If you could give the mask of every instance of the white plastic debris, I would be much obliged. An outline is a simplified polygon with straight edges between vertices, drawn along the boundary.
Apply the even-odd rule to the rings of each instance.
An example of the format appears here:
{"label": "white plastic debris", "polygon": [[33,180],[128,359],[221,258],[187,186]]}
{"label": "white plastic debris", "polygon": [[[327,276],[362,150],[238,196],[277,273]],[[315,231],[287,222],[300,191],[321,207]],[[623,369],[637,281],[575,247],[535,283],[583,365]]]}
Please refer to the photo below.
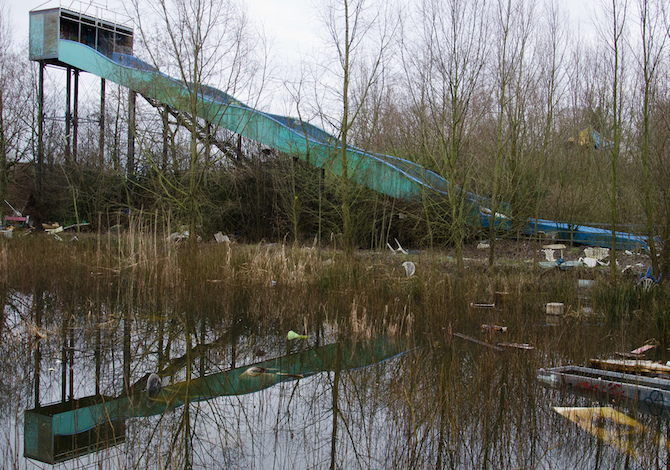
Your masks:
{"label": "white plastic debris", "polygon": [[229,244],[230,242],[230,238],[226,235],[225,235],[220,231],[214,235],[214,236],[217,243],[225,243]]}
{"label": "white plastic debris", "polygon": [[402,265],[405,269],[406,275],[407,277],[411,277],[415,274],[416,268],[415,264],[413,262],[409,261],[405,261]]}
{"label": "white plastic debris", "polygon": [[554,255],[555,251],[554,249],[546,248],[542,250],[544,252],[546,260],[547,261],[551,262],[555,262],[556,260]]}
{"label": "white plastic debris", "polygon": [[584,249],[584,253],[585,257],[591,258],[595,258],[597,260],[601,260],[609,256],[609,249],[601,247],[588,247]]}
{"label": "white plastic debris", "polygon": [[559,302],[551,302],[546,304],[546,314],[551,315],[563,315],[565,310],[564,304]]}
{"label": "white plastic debris", "polygon": [[588,267],[593,268],[597,266],[598,264],[598,260],[595,258],[589,257],[585,257],[587,258],[580,258],[580,262],[581,261]]}

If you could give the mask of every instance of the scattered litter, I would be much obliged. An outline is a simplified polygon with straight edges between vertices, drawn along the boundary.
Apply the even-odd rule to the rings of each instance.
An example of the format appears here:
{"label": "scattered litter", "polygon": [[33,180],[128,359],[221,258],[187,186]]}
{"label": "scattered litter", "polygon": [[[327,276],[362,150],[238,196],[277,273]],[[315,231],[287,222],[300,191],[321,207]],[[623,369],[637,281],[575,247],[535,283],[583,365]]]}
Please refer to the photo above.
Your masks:
{"label": "scattered litter", "polygon": [[556,260],[554,255],[555,251],[555,250],[547,248],[546,248],[542,250],[545,254],[546,261],[551,262],[555,262]]}
{"label": "scattered litter", "polygon": [[507,332],[508,327],[503,326],[495,325],[481,324],[480,329],[484,331],[499,332]]}
{"label": "scattered litter", "polygon": [[497,351],[503,351],[502,347],[483,341],[477,339],[467,335],[459,333],[453,333],[454,337],[455,336],[474,343],[494,350]]}
{"label": "scattered litter", "polygon": [[274,288],[275,287],[277,286],[277,282],[275,280],[271,280],[270,282],[270,286]]}
{"label": "scattered litter", "polygon": [[642,346],[631,351],[632,354],[643,354],[643,353],[656,347],[656,344],[646,344]]}
{"label": "scattered litter", "polygon": [[595,281],[594,280],[580,279],[578,281],[578,287],[581,288],[590,288],[594,286],[595,285]]}
{"label": "scattered litter", "polygon": [[565,307],[563,303],[557,302],[551,302],[546,304],[546,314],[549,315],[563,315],[565,312]]}
{"label": "scattered litter", "polygon": [[175,243],[178,243],[183,240],[188,240],[188,236],[189,236],[188,230],[186,230],[182,232],[173,232],[169,235],[168,236],[167,240]]}
{"label": "scattered litter", "polygon": [[217,243],[225,243],[230,244],[231,240],[230,239],[227,235],[222,234],[221,230],[214,235],[214,236]]}
{"label": "scattered litter", "polygon": [[563,257],[563,250],[566,249],[566,245],[562,244],[550,244],[546,245],[543,245],[543,250],[545,254],[546,260],[549,262],[554,261],[558,261],[554,258],[554,254],[556,251],[560,251],[560,259],[564,258]]}
{"label": "scattered litter", "polygon": [[501,342],[503,343],[499,343],[496,345],[503,348],[507,348],[523,350],[533,350],[536,348],[527,343],[515,343]]}
{"label": "scattered litter", "polygon": [[470,306],[471,308],[480,309],[490,309],[495,308],[495,304],[493,303],[471,303]]}
{"label": "scattered litter", "polygon": [[207,279],[207,282],[212,283],[220,283],[224,281],[220,279],[219,279]]}
{"label": "scattered litter", "polygon": [[541,268],[546,269],[555,268],[559,265],[554,261],[539,261],[538,264]]}
{"label": "scattered litter", "polygon": [[544,250],[545,249],[562,250],[566,249],[566,245],[564,244],[550,244],[546,245],[543,245]]}
{"label": "scattered litter", "polygon": [[639,284],[641,285],[644,290],[649,290],[652,286],[657,285],[660,281],[662,276],[662,272],[659,276],[658,279],[653,276],[651,267],[649,267],[646,273],[640,276]]}
{"label": "scattered litter", "polygon": [[588,258],[594,258],[600,261],[609,256],[609,249],[601,247],[588,247],[584,249],[584,256]]}
{"label": "scattered litter", "polygon": [[60,233],[64,231],[64,227],[60,226],[56,226],[55,228],[47,229],[45,229],[45,233],[46,232],[49,234],[55,234]]}
{"label": "scattered litter", "polygon": [[629,352],[616,352],[617,355],[625,358],[638,359],[643,358],[646,352],[656,347],[659,344],[654,340],[646,344]]}
{"label": "scattered litter", "polygon": [[307,339],[308,337],[308,335],[301,335],[292,330],[290,330],[287,335],[287,339],[289,340],[302,339]]}
{"label": "scattered litter", "polygon": [[553,261],[541,261],[537,264],[544,269],[548,269],[557,267],[562,270],[569,270],[576,267],[583,267],[584,265],[582,257],[576,261],[566,261],[562,258],[557,259],[559,260]]}
{"label": "scattered litter", "polygon": [[491,248],[490,247],[490,243],[487,241],[482,241],[478,243],[477,248],[478,249],[482,250]]}
{"label": "scattered litter", "polygon": [[13,228],[8,228],[10,229],[0,230],[0,234],[1,234],[6,238],[13,238]]}
{"label": "scattered litter", "polygon": [[412,277],[415,273],[416,268],[414,263],[410,261],[406,261],[402,263],[402,265],[405,269],[406,275],[408,277]]}
{"label": "scattered litter", "polygon": [[569,270],[576,267],[583,267],[584,263],[580,260],[574,261],[566,261],[561,258],[557,262],[559,269],[564,270]]}
{"label": "scattered litter", "polygon": [[409,253],[405,250],[403,248],[400,244],[396,237],[394,239],[398,247],[399,248],[395,251],[402,252],[403,254],[407,254]]}
{"label": "scattered litter", "polygon": [[[190,236],[190,232],[187,230],[183,230],[185,231],[175,232],[171,233],[167,238],[168,241],[177,243],[182,241],[183,240],[188,240]],[[201,237],[197,235],[197,241],[199,242],[201,241]]]}
{"label": "scattered litter", "polygon": [[583,258],[580,257],[579,260],[583,262],[587,267],[592,268],[596,267],[599,263],[597,259],[589,257]]}
{"label": "scattered litter", "polygon": [[78,223],[63,227],[63,230],[68,230],[72,228],[79,228],[89,226],[91,224],[85,221],[80,222],[82,223]]}

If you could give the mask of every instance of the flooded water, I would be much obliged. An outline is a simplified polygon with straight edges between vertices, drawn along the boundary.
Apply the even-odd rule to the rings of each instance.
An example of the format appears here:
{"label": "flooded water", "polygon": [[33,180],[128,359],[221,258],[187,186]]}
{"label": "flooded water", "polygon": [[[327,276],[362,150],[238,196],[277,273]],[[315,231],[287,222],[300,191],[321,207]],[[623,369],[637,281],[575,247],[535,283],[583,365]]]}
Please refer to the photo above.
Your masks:
{"label": "flooded water", "polygon": [[[150,282],[86,273],[86,283],[73,279],[68,287],[5,288],[0,371],[0,452],[4,468],[157,468],[315,469],[326,468],[456,468],[461,469],[668,468],[666,437],[670,432],[668,421],[634,405],[609,404],[642,427],[587,416],[571,420],[554,408],[608,406],[594,397],[548,387],[537,379],[538,370],[628,351],[650,338],[644,328],[586,318],[568,320],[545,315],[546,292],[522,295],[513,308],[505,308],[503,296],[494,307],[483,292],[473,292],[459,302],[441,301],[449,283],[434,282],[436,289],[405,278],[398,267],[398,282],[344,290],[331,280],[307,287],[289,283],[245,285],[210,280],[202,289],[184,293],[158,289]],[[496,348],[498,343],[530,344],[534,349]],[[505,325],[506,331],[479,328],[482,324]],[[589,300],[582,290],[574,290],[579,303]],[[290,330],[307,337],[286,339]],[[601,428],[580,426],[588,420]]]}

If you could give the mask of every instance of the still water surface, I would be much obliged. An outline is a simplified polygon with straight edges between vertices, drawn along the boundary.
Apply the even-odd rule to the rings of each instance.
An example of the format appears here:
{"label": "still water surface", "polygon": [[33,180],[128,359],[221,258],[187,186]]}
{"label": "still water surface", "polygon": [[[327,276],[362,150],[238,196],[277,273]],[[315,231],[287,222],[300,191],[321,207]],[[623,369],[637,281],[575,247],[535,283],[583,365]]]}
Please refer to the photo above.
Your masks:
{"label": "still water surface", "polygon": [[[257,319],[249,310],[258,301],[252,293],[224,319],[217,312],[216,301],[193,300],[194,307],[165,299],[147,306],[131,299],[137,296],[120,283],[112,289],[88,291],[11,290],[6,293],[2,329],[0,384],[0,450],[3,468],[116,468],[231,468],[248,469],[393,468],[534,469],[571,468],[668,468],[668,453],[663,436],[668,435],[668,422],[628,406],[615,407],[644,425],[644,432],[631,432],[630,427],[612,426],[624,446],[607,443],[558,414],[553,407],[602,405],[590,397],[544,387],[536,378],[538,368],[585,361],[590,357],[605,356],[646,339],[623,326],[609,326],[593,322],[548,322],[540,307],[511,316],[500,310],[473,309],[450,313],[461,332],[486,342],[521,341],[532,344],[536,349],[498,351],[451,335],[451,322],[418,326],[412,330],[389,326],[365,330],[359,310],[356,328],[344,328],[337,312],[306,322],[297,310],[293,322]],[[505,323],[508,333],[485,333],[478,328],[482,322]],[[309,302],[331,312],[341,308],[313,292]],[[152,372],[160,377],[160,389],[147,391],[147,380]],[[421,316],[430,305],[417,302],[412,307],[414,316]],[[288,341],[289,328],[308,336]]]}

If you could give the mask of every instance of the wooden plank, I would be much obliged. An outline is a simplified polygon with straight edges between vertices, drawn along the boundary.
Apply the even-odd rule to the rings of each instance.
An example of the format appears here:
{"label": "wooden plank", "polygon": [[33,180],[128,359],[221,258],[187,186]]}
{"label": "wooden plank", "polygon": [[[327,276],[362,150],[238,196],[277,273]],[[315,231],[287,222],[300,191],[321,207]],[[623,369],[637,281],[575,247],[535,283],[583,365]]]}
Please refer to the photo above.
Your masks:
{"label": "wooden plank", "polygon": [[495,304],[493,303],[471,303],[470,306],[471,308],[480,309],[491,309],[495,308]]}
{"label": "wooden plank", "polygon": [[502,351],[504,350],[500,347],[496,345],[483,341],[477,339],[467,335],[459,333],[455,332],[457,333],[453,333],[454,336],[458,337],[482,346],[492,349],[496,351]]}
{"label": "wooden plank", "polygon": [[589,362],[591,366],[599,369],[640,374],[661,374],[670,375],[670,366],[647,360],[634,360],[624,359],[620,360],[614,359],[603,360],[597,359],[590,359]]}
{"label": "wooden plank", "polygon": [[524,350],[533,350],[536,348],[526,343],[514,343],[504,342],[496,344],[500,347],[505,348],[510,348]]}
{"label": "wooden plank", "polygon": [[656,345],[652,344],[647,344],[643,346],[642,346],[631,351],[632,354],[640,355],[647,351],[656,347]]}

